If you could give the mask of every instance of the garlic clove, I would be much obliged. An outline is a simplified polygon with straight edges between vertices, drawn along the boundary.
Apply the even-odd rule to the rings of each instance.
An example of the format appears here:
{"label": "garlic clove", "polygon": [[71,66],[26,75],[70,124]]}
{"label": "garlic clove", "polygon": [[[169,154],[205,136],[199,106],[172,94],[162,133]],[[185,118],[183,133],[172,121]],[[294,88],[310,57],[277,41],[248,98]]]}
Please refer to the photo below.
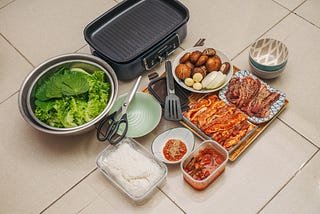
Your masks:
{"label": "garlic clove", "polygon": [[202,78],[203,80],[203,75],[200,73],[195,73],[193,76],[194,83],[195,82],[201,82]]}
{"label": "garlic clove", "polygon": [[193,84],[193,88],[196,90],[201,90],[203,86],[202,85],[200,82],[197,82]]}
{"label": "garlic clove", "polygon": [[194,83],[194,80],[191,78],[186,78],[184,81],[185,85],[186,85],[190,87],[192,87]]}

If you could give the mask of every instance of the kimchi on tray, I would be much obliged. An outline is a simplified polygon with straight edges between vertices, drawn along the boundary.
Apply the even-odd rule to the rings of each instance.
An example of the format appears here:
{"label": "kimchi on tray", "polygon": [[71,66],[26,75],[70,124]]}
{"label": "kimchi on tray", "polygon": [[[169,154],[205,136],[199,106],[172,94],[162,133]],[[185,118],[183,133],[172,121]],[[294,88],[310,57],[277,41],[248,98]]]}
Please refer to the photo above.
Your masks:
{"label": "kimchi on tray", "polygon": [[230,152],[234,151],[257,127],[249,121],[246,115],[239,110],[236,106],[227,104],[223,101],[219,99],[218,95],[207,95],[198,99],[190,100],[188,105],[189,109],[183,113],[184,119],[187,124],[201,135],[208,139],[210,138],[216,141]]}

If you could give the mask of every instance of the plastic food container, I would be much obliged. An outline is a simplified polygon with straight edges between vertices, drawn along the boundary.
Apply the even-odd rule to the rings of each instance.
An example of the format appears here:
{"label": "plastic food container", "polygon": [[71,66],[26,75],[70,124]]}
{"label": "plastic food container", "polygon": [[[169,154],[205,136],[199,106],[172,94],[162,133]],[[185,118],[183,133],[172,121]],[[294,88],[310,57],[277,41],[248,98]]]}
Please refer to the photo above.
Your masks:
{"label": "plastic food container", "polygon": [[183,173],[183,177],[185,181],[195,189],[198,190],[203,190],[217,178],[225,169],[226,164],[229,158],[227,150],[220,145],[216,142],[212,140],[205,140],[189,155],[181,162],[180,166]]}
{"label": "plastic food container", "polygon": [[130,198],[137,204],[142,204],[148,200],[154,194],[156,189],[164,183],[168,171],[166,165],[157,159],[140,144],[136,141],[130,138],[124,138],[121,142],[115,145],[110,145],[98,155],[96,162],[97,166],[106,177],[121,191]]}

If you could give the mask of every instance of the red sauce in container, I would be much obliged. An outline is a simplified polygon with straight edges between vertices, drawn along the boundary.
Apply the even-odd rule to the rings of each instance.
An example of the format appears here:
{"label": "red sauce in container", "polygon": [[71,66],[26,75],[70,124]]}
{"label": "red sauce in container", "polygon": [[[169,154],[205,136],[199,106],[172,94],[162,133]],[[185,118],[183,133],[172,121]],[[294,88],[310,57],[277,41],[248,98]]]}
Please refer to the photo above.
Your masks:
{"label": "red sauce in container", "polygon": [[163,149],[163,153],[165,158],[169,161],[177,161],[181,160],[186,153],[187,152],[187,148],[184,142],[178,139],[169,139],[166,143]]}
{"label": "red sauce in container", "polygon": [[206,148],[202,150],[201,150],[198,155],[194,156],[187,164],[184,168],[184,169],[190,176],[196,180],[203,180],[206,178],[213,172],[222,164],[225,159],[212,148]]}

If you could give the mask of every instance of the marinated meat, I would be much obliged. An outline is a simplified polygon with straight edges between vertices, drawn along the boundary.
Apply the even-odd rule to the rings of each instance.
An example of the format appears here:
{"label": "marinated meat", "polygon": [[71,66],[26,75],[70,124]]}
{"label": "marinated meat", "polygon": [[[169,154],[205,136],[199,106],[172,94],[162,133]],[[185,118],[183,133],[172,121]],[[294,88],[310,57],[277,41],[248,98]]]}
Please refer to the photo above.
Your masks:
{"label": "marinated meat", "polygon": [[235,145],[248,133],[256,126],[250,123],[249,123],[245,114],[244,114],[234,106],[226,104],[215,95],[210,95],[199,99],[198,102],[194,101],[189,103],[189,110],[183,113],[185,117],[193,123],[201,130],[206,134],[226,148],[228,151]]}
{"label": "marinated meat", "polygon": [[212,173],[224,162],[224,157],[223,157],[216,151],[212,148],[203,148],[205,149],[199,151],[199,153],[195,156],[188,162],[184,168],[184,169],[193,179],[198,180],[203,180],[207,178]]}
{"label": "marinated meat", "polygon": [[264,101],[261,105],[261,106],[260,110],[261,109],[257,115],[257,117],[268,117],[266,116],[270,115],[270,108],[274,102],[278,100],[280,96],[280,94],[278,93],[272,92]]}
{"label": "marinated meat", "polygon": [[250,76],[247,76],[241,79],[237,77],[230,80],[228,89],[226,93],[226,97],[228,101],[236,106],[241,110],[251,117],[254,116],[264,118],[270,115],[270,108],[275,101],[279,98],[280,94],[277,92],[272,92],[268,90],[265,84],[261,84],[261,81]]}
{"label": "marinated meat", "polygon": [[228,89],[226,93],[226,96],[229,101],[230,102],[235,104],[239,103],[240,95],[240,80],[241,82],[240,78],[232,78],[229,83],[229,85]]}
{"label": "marinated meat", "polygon": [[242,95],[240,98],[239,103],[239,107],[241,108],[246,107],[253,98],[258,94],[261,84],[261,82],[257,79],[255,79],[249,76],[248,76],[244,78],[243,78],[240,85],[240,94]]}

